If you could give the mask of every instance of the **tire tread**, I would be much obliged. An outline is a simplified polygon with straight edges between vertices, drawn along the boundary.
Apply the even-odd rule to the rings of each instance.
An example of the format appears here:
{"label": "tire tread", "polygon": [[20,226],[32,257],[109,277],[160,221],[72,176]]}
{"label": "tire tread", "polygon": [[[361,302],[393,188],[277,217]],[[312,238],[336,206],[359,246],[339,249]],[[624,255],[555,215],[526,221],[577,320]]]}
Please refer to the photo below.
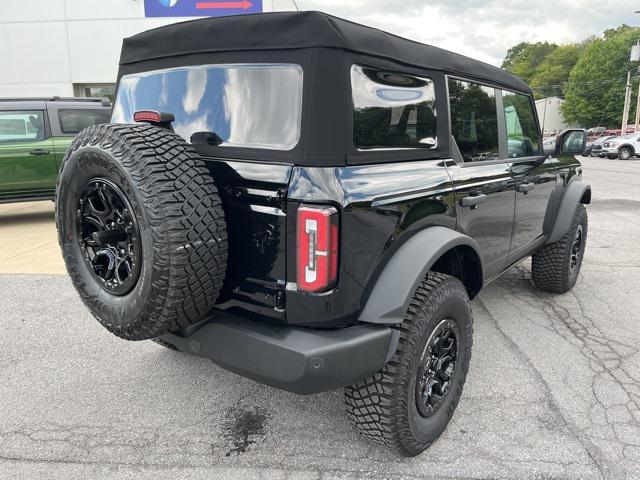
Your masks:
{"label": "tire tread", "polygon": [[[398,346],[395,354],[381,371],[345,389],[345,401],[348,418],[354,427],[366,438],[383,445],[405,456],[413,456],[428,448],[431,442],[418,442],[411,432],[409,424],[403,412],[407,412],[407,401],[413,401],[413,392],[407,392],[413,370],[414,354],[418,350],[422,331],[439,302],[448,295],[459,295],[469,304],[467,292],[459,280],[441,273],[429,272],[426,277],[419,285],[410,303],[404,321],[396,327],[400,334]],[[461,372],[464,381],[468,370],[472,344],[472,323],[470,322],[466,331],[460,333],[467,338],[467,350]],[[462,392],[461,386],[459,391],[449,393],[455,397],[446,414],[450,420]],[[439,436],[441,432],[434,432],[434,440]]]}
{"label": "tire tread", "polygon": [[537,288],[546,291],[554,293],[565,293],[573,288],[575,284],[577,276],[572,278],[569,272],[569,265],[574,236],[579,224],[583,224],[583,229],[584,241],[586,245],[588,226],[587,211],[583,204],[579,204],[577,208],[568,231],[559,241],[544,247],[532,255],[532,279]]}
{"label": "tire tread", "polygon": [[[141,315],[125,323],[112,321],[113,312],[95,296],[87,294],[77,271],[78,267],[70,249],[65,249],[65,240],[59,236],[68,271],[83,299],[99,322],[117,336],[132,340],[150,339],[197,322],[213,307],[223,283],[227,262],[227,230],[221,200],[209,170],[196,151],[174,132],[149,125],[140,124],[130,125],[104,124],[89,127],[81,132],[70,145],[63,162],[56,189],[58,197],[70,156],[84,148],[97,147],[108,152],[129,175],[133,187],[138,194],[147,217],[152,238],[153,258],[153,288]],[[56,214],[59,232],[61,219]]]}

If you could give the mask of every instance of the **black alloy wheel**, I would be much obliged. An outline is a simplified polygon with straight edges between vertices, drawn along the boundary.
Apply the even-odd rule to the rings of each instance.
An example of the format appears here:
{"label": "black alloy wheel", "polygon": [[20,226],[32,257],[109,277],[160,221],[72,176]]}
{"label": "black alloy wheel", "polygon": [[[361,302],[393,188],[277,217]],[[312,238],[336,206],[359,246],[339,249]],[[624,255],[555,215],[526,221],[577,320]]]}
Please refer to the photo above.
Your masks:
{"label": "black alloy wheel", "polygon": [[78,239],[85,263],[101,287],[113,295],[124,295],[132,290],[139,276],[142,262],[142,249],[138,224],[130,204],[124,193],[110,180],[103,178],[94,178],[89,182],[80,195],[77,213],[78,230],[81,234]]}
{"label": "black alloy wheel", "polygon": [[458,343],[457,339],[459,335],[458,328],[455,322],[450,319],[444,319],[434,329],[429,338],[421,357],[416,380],[416,405],[419,413],[424,417],[430,417],[439,409],[448,394],[453,381],[458,353]]}
{"label": "black alloy wheel", "polygon": [[575,233],[571,249],[571,255],[569,267],[572,273],[581,262],[580,261],[583,251],[582,247],[583,237],[583,229],[582,225],[578,225],[578,227]]}

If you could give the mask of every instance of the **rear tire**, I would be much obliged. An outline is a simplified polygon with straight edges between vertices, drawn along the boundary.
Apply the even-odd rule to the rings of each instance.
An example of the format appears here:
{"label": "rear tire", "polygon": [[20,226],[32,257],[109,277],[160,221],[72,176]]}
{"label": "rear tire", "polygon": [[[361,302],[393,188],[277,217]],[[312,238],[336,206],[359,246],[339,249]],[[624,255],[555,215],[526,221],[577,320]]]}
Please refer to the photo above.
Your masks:
{"label": "rear tire", "polygon": [[206,164],[183,139],[171,131],[148,125],[107,125],[88,127],[76,137],[66,154],[58,181],[56,196],[56,221],[61,249],[70,276],[83,301],[101,324],[115,335],[131,340],[150,339],[197,322],[205,316],[213,306],[221,289],[227,261],[227,232],[220,198]]}
{"label": "rear tire", "polygon": [[[472,318],[467,291],[460,281],[447,275],[430,272],[421,283],[414,295],[403,323],[399,326],[400,336],[396,352],[392,358],[380,372],[344,389],[348,417],[357,430],[366,438],[387,446],[405,456],[415,456],[430,446],[444,431],[455,410],[461,396],[470,361],[472,345]],[[455,352],[453,360],[445,358]],[[442,381],[446,377],[450,377],[448,383]],[[438,351],[444,356],[437,358]]]}
{"label": "rear tire", "polygon": [[532,278],[535,285],[542,290],[554,293],[566,293],[575,286],[581,267],[586,247],[588,228],[588,220],[587,211],[583,204],[579,204],[569,229],[560,241],[544,247],[532,256]]}

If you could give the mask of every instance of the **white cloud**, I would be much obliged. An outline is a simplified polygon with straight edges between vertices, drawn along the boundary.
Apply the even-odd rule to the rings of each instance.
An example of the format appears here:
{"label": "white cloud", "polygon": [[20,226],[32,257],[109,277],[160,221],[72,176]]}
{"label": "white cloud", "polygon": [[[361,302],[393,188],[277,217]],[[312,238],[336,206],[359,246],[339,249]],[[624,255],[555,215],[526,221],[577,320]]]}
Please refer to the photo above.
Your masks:
{"label": "white cloud", "polygon": [[210,130],[209,122],[207,118],[209,114],[209,110],[206,110],[198,116],[183,123],[179,123],[177,122],[173,124],[174,131],[179,135],[183,137],[185,140],[189,141],[192,134],[196,132],[205,132]]}
{"label": "white cloud", "polygon": [[[604,29],[616,27],[623,23],[640,25],[640,15],[634,15],[640,4],[631,0],[514,0],[506,2],[499,0],[350,0],[296,0],[301,10],[319,10],[360,23],[385,30],[398,35],[466,55],[499,66],[508,48],[522,41],[546,41],[560,43],[581,41],[593,35],[599,35]],[[283,10],[291,10],[293,6],[291,0],[274,0],[274,7]]]}
{"label": "white cloud", "polygon": [[205,94],[207,82],[207,72],[205,68],[195,68],[189,70],[187,76],[187,86],[183,100],[183,107],[185,112],[189,114],[197,112],[201,101]]}

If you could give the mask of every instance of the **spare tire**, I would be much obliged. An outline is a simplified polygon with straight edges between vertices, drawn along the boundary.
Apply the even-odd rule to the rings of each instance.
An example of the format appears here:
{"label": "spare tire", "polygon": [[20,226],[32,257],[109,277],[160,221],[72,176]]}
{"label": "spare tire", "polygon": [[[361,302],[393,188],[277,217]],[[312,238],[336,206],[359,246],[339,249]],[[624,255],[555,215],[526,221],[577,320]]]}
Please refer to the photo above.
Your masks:
{"label": "spare tire", "polygon": [[221,201],[213,179],[205,163],[190,145],[172,131],[148,125],[126,125],[107,124],[88,127],[76,137],[65,156],[58,181],[56,195],[56,221],[60,244],[67,269],[75,287],[92,313],[102,325],[117,336],[131,340],[150,339],[199,321],[211,310],[222,287],[227,261],[227,233]]}

